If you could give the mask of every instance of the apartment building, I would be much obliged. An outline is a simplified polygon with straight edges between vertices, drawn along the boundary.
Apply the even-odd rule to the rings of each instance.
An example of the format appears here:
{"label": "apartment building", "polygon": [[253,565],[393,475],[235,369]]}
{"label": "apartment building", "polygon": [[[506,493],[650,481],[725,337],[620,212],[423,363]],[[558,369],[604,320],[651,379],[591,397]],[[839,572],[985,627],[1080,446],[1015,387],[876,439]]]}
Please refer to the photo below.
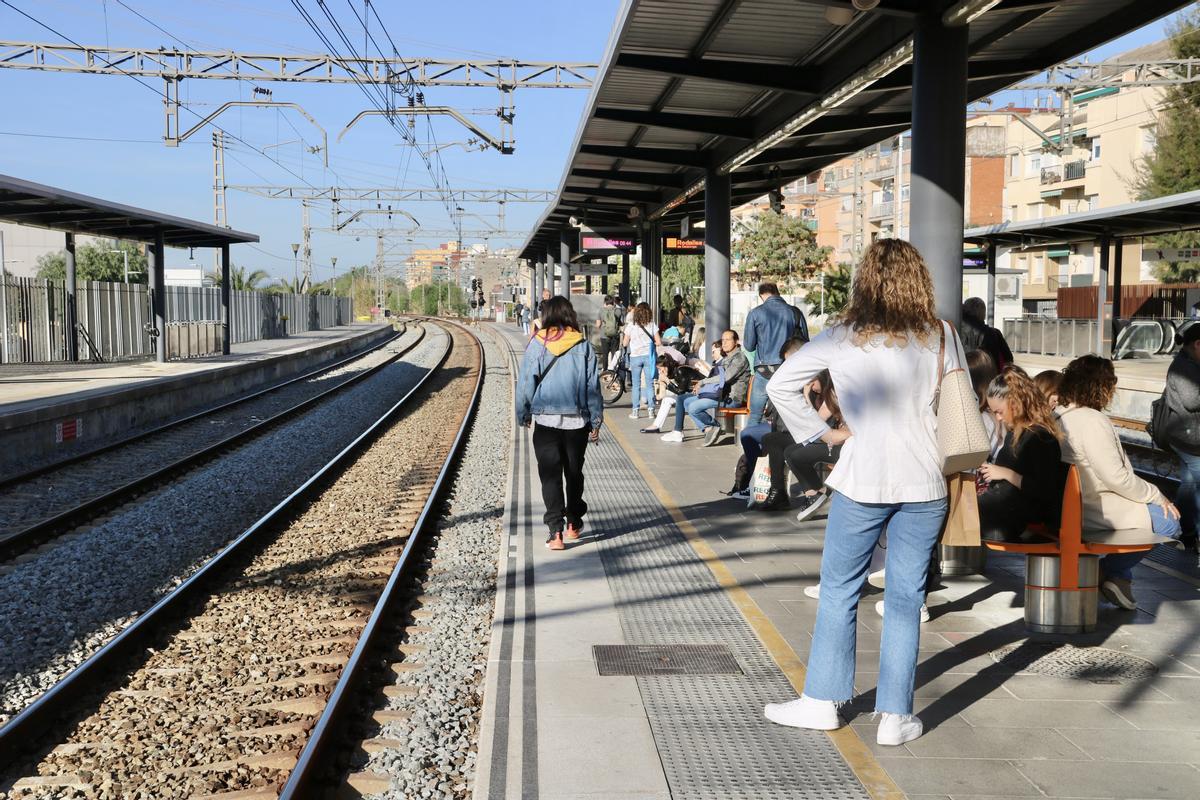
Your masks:
{"label": "apartment building", "polygon": [[447,242],[432,248],[420,248],[414,249],[406,264],[405,280],[408,286],[425,285],[453,279],[466,253],[458,242]]}
{"label": "apartment building", "polygon": [[[1003,205],[1004,221],[1021,222],[1125,204],[1137,200],[1134,182],[1140,160],[1156,148],[1155,132],[1164,97],[1161,88],[1111,85],[1097,88],[1083,87],[1071,94],[1062,108],[1036,111],[1025,116],[1029,127],[1014,119],[1008,126]],[[1097,242],[1078,245],[999,250],[996,265],[1016,270],[1022,277],[1022,301],[1026,313],[1053,313],[1058,287],[1094,285],[1100,268]],[[1141,262],[1141,243],[1134,240],[1125,244],[1123,283],[1153,282],[1152,262]],[[1113,61],[1128,62],[1170,58],[1166,41],[1118,56]],[[1132,79],[1132,71],[1122,77]]]}

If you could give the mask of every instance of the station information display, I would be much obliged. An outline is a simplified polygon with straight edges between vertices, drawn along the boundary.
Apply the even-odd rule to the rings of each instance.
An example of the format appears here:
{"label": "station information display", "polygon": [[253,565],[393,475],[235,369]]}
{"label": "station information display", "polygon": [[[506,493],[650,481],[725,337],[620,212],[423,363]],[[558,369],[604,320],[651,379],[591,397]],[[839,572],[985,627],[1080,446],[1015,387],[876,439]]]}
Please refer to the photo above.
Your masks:
{"label": "station information display", "polygon": [[667,254],[690,255],[704,255],[704,240],[701,238],[683,238],[667,236],[663,238],[663,252]]}
{"label": "station information display", "polygon": [[631,252],[636,249],[636,241],[631,238],[608,238],[596,235],[585,235],[581,236],[581,248],[582,252],[603,253],[616,253]]}

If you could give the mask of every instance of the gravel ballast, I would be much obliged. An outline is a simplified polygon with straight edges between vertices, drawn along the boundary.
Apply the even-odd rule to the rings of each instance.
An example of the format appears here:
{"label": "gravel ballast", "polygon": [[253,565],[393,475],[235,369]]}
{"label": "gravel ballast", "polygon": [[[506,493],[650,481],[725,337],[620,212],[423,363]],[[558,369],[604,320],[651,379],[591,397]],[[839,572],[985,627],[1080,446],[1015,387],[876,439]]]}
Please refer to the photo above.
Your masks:
{"label": "gravel ballast", "polygon": [[361,770],[389,776],[393,785],[380,798],[464,798],[470,795],[475,766],[477,738],[496,589],[498,544],[500,540],[512,434],[512,386],[508,356],[488,333],[481,333],[487,367],[481,403],[453,489],[449,512],[440,524],[429,573],[423,582],[422,618],[417,621],[426,630],[407,637],[410,643],[424,648],[415,660],[421,668],[402,674],[398,682],[420,689],[413,697],[393,697],[387,709],[409,713],[408,719],[387,723],[378,734],[381,739],[397,741],[401,746],[373,752]]}
{"label": "gravel ballast", "polygon": [[[0,725],[70,671],[206,561],[211,555],[296,487],[413,386],[444,352],[448,336],[432,326],[419,346],[403,359],[259,438],[220,457],[175,482],[116,511],[81,532],[7,566],[0,576]],[[388,346],[403,347],[402,340]]]}

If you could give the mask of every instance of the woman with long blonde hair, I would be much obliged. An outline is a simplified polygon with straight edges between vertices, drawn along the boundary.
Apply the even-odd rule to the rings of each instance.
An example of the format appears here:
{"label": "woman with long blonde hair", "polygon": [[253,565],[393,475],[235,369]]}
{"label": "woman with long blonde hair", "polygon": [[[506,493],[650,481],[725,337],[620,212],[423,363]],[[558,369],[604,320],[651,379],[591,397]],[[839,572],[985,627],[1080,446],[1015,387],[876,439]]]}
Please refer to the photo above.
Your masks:
{"label": "woman with long blonde hair", "polygon": [[[930,273],[917,249],[903,240],[887,239],[872,243],[856,272],[848,305],[839,319],[783,364],[768,383],[768,395],[797,442],[817,437],[830,446],[842,445],[841,456],[825,484],[833,490],[822,557],[819,604],[804,692],[797,700],[766,706],[765,717],[779,724],[826,731],[842,726],[836,708],[853,698],[855,669],[855,638],[858,603],[875,546],[887,526],[885,613],[875,711],[882,713],[876,741],[884,745],[898,745],[922,735],[922,722],[912,714],[914,680],[927,569],[947,510],[947,485],[942,473],[933,400],[940,375],[962,367],[965,359],[952,329],[938,321]],[[832,430],[802,394],[806,384],[827,368],[836,386],[845,426]],[[938,358],[943,335],[946,343],[944,357]]]}
{"label": "woman with long blonde hair", "polygon": [[988,485],[978,498],[982,538],[1001,541],[1019,540],[1031,523],[1041,523],[1056,529],[1061,513],[1061,501],[1067,468],[1061,459],[1060,433],[1052,413],[1036,383],[1024,373],[1009,366],[991,381],[986,392],[987,405],[999,428],[1004,431],[1002,444],[989,461],[980,467],[979,474]]}

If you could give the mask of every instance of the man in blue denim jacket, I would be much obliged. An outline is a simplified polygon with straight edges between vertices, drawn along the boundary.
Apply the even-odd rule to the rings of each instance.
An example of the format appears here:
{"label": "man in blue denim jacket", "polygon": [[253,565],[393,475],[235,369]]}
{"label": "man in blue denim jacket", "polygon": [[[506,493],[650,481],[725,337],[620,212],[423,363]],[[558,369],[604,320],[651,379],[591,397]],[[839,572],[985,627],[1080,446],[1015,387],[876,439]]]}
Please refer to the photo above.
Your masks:
{"label": "man in blue denim jacket", "polygon": [[[755,367],[751,392],[747,427],[761,423],[767,400],[766,387],[770,377],[782,362],[780,353],[785,342],[797,332],[797,311],[781,298],[776,284],[765,282],[757,287],[762,304],[748,312],[743,347],[755,353]],[[807,328],[800,332],[807,341]]]}
{"label": "man in blue denim jacket", "polygon": [[566,298],[557,295],[543,303],[543,327],[533,337],[526,348],[518,377],[515,406],[517,425],[534,427],[532,439],[546,511],[544,520],[549,530],[547,545],[552,551],[565,549],[564,540],[577,540],[583,529],[583,517],[588,508],[583,498],[584,483],[583,468],[587,442],[597,442],[603,419],[603,410],[596,355],[583,336],[573,308]]}

